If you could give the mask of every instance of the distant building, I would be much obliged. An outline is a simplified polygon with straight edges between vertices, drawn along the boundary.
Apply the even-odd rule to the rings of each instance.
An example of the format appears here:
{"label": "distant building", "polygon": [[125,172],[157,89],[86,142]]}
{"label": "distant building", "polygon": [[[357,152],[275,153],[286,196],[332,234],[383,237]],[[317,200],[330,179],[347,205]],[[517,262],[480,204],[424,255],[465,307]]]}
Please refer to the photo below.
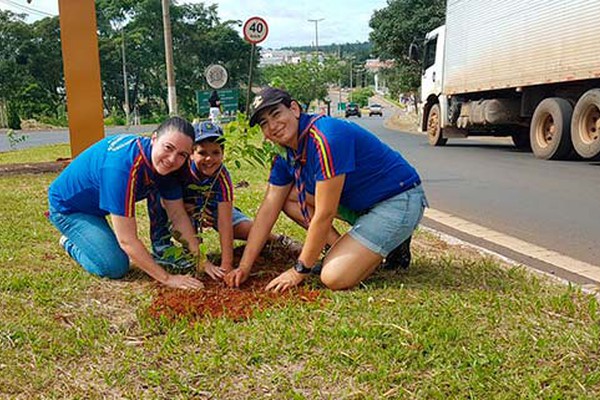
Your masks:
{"label": "distant building", "polygon": [[379,58],[375,59],[370,59],[366,60],[365,65],[365,69],[374,74],[375,91],[378,93],[386,93],[387,89],[384,81],[380,85],[380,76],[379,72],[383,69],[392,68],[394,65],[394,60],[381,60]]}
{"label": "distant building", "polygon": [[283,50],[263,49],[261,52],[261,58],[259,64],[260,67],[275,65],[290,64],[299,63],[301,59],[298,55],[291,50]]}

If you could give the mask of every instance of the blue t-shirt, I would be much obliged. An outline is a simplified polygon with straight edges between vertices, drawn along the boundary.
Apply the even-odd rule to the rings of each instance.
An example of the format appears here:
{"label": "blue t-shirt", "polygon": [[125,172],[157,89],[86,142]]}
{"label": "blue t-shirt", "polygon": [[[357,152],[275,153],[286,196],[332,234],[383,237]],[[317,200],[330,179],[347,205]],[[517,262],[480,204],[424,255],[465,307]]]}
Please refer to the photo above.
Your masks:
{"label": "blue t-shirt", "polygon": [[172,176],[162,176],[155,171],[151,164],[151,138],[134,135],[114,135],[106,138],[96,143],[77,156],[68,166],[52,183],[49,188],[49,204],[53,210],[66,214],[78,212],[101,216],[109,214],[128,217],[135,217],[135,202],[146,198],[154,185],[164,199],[173,200],[182,198],[181,184]]}
{"label": "blue t-shirt", "polygon": [[305,140],[301,140],[297,153],[288,148],[286,157],[277,156],[272,165],[269,181],[272,185],[283,186],[294,182],[294,160],[297,155],[306,160],[301,170],[300,180],[305,184],[307,192],[311,194],[315,193],[316,182],[326,180],[342,174],[346,174],[345,181],[340,200],[340,205],[357,212],[365,211],[380,202],[409,189],[420,182],[419,174],[399,153],[381,141],[371,133],[355,123],[328,117],[319,117],[311,127],[309,122],[318,116],[301,114],[299,125],[299,135],[308,128]]}
{"label": "blue t-shirt", "polygon": [[201,211],[206,202],[206,207],[214,213],[220,202],[233,202],[233,186],[230,175],[226,167],[223,164],[220,169],[216,171],[214,176],[203,176],[194,162],[190,160],[185,176],[183,185],[184,189],[183,195],[185,203],[194,204],[196,210]]}

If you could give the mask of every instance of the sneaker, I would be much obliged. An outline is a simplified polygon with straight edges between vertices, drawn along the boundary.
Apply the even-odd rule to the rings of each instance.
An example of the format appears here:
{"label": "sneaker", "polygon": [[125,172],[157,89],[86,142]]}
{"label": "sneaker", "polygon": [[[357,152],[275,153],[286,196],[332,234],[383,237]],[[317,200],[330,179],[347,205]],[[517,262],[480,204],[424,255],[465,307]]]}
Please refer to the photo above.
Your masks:
{"label": "sneaker", "polygon": [[382,265],[383,269],[390,270],[399,268],[402,269],[406,269],[410,266],[411,258],[410,244],[411,242],[412,236],[411,236],[403,242],[388,255]]}
{"label": "sneaker", "polygon": [[195,269],[195,263],[192,257],[188,254],[182,251],[182,249],[174,246],[171,246],[170,248],[158,250],[154,249],[151,254],[155,262],[162,267],[174,271],[189,271]]}
{"label": "sneaker", "polygon": [[285,235],[279,235],[277,238],[276,242],[281,248],[290,252],[296,255],[300,254],[302,250],[302,244],[290,237]]}
{"label": "sneaker", "polygon": [[62,248],[66,250],[66,241],[68,240],[66,236],[62,235],[61,236],[59,239],[59,244]]}

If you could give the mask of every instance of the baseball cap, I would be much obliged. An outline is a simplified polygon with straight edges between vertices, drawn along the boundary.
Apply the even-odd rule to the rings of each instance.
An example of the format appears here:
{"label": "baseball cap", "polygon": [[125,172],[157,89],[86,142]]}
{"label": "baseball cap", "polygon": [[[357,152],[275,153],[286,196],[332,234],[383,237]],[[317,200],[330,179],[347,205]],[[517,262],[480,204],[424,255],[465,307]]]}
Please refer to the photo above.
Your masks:
{"label": "baseball cap", "polygon": [[223,132],[220,126],[210,121],[204,121],[198,124],[194,124],[195,134],[195,143],[198,143],[204,140],[211,138],[218,138],[223,136]]}
{"label": "baseball cap", "polygon": [[258,123],[257,119],[261,111],[267,108],[278,104],[284,101],[291,102],[292,100],[290,94],[283,90],[276,88],[270,87],[266,87],[255,97],[252,104],[250,121],[249,122],[251,127]]}

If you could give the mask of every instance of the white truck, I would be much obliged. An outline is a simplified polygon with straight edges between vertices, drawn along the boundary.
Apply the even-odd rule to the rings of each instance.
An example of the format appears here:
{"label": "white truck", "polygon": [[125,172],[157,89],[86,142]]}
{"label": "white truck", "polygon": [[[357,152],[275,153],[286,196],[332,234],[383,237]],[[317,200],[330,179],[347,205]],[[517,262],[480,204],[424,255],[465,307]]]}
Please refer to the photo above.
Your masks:
{"label": "white truck", "polygon": [[423,51],[423,69],[420,112],[421,130],[427,132],[430,144],[441,147],[450,138],[478,135],[497,136],[511,136],[515,145],[520,148],[531,148],[536,157],[544,159],[567,159],[579,156],[586,159],[600,158],[600,0],[447,0],[446,24],[427,34]]}

